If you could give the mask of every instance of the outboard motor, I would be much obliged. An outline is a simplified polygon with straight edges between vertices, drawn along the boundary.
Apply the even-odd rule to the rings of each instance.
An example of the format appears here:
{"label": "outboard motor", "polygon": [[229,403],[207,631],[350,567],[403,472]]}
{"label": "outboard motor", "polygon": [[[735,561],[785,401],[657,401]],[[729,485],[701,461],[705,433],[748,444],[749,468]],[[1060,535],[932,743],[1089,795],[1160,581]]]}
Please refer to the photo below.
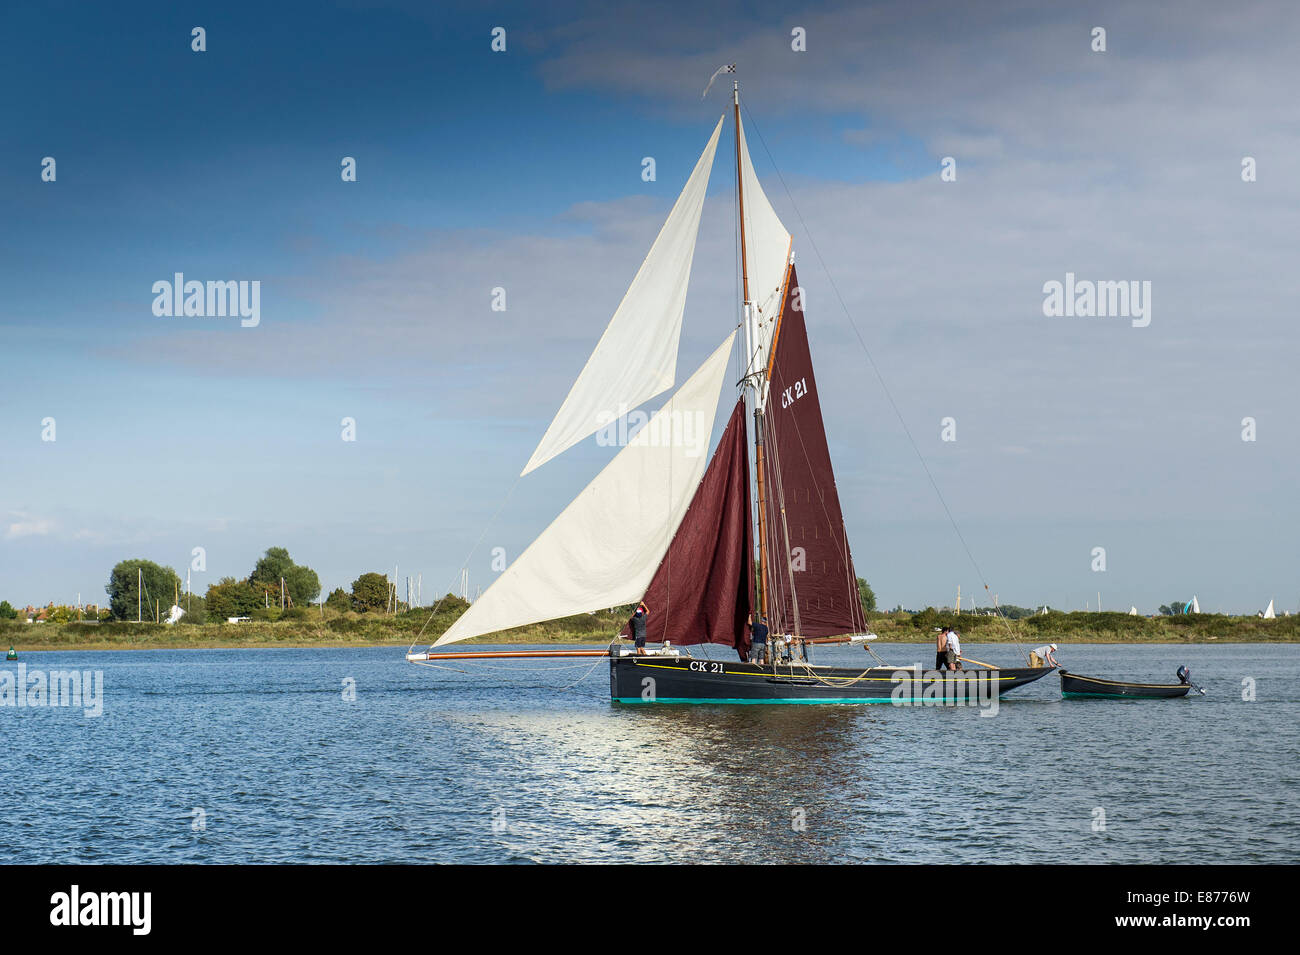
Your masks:
{"label": "outboard motor", "polygon": [[1185,665],[1179,667],[1176,672],[1176,674],[1182,684],[1190,684],[1190,671]]}

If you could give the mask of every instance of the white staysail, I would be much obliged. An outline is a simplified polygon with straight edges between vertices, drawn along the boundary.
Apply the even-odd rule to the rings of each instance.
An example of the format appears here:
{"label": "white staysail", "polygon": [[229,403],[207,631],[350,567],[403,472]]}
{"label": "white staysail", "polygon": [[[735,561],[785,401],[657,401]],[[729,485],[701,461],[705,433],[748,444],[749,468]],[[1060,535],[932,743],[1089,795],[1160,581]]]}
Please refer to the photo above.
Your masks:
{"label": "white staysail", "polygon": [[523,625],[633,602],[642,597],[686,512],[706,469],[711,434],[735,333],[724,342],[574,500],[435,643],[434,647]]}
{"label": "white staysail", "polygon": [[746,343],[749,350],[747,373],[765,371],[770,355],[770,343],[783,302],[783,291],[791,249],[791,236],[775,213],[760,184],[754,170],[741,122],[739,126],[741,178],[745,218],[745,262],[751,308],[751,340]]}
{"label": "white staysail", "polygon": [[526,474],[591,435],[636,406],[673,386],[682,320],[702,209],[722,124],[720,119],[698,162],[655,241],[586,364],[521,474]]}
{"label": "white staysail", "polygon": [[1263,619],[1274,619],[1276,618],[1274,606],[1274,601],[1270,599],[1270,602],[1263,614]]}

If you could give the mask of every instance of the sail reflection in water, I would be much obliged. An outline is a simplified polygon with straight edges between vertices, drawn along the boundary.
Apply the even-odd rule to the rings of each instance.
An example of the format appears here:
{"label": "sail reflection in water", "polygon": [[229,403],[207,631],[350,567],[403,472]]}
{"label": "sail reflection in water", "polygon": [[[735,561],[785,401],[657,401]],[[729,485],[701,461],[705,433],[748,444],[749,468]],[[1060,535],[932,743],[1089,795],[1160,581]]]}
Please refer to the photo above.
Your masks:
{"label": "sail reflection in water", "polygon": [[[878,722],[849,707],[779,707],[742,711],[726,707],[667,707],[613,713],[504,710],[455,718],[457,728],[443,737],[473,748],[463,754],[468,762],[508,751],[497,771],[517,780],[546,780],[545,785],[519,784],[457,822],[482,827],[497,819],[493,842],[517,861],[682,861],[834,861],[856,837],[858,807],[852,803],[868,794],[870,765],[862,743],[881,730]],[[477,790],[496,781],[485,778],[472,785]]]}

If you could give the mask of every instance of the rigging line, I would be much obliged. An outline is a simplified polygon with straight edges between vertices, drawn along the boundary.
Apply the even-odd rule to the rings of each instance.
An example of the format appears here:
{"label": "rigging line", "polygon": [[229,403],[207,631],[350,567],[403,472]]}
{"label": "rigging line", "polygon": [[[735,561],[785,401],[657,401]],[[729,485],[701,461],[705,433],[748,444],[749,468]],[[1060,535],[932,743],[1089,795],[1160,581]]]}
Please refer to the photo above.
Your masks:
{"label": "rigging line", "polygon": [[[522,477],[518,474],[497,509],[485,526],[483,530],[457,571],[458,578],[461,571],[467,568],[470,561],[485,537],[488,531],[502,512]],[[408,651],[409,654],[419,642],[429,624],[451,592],[456,577],[449,584],[447,592],[437,602],[431,610],[430,615],[417,633]]]}
{"label": "rigging line", "polygon": [[[516,666],[504,665],[491,661],[475,661],[461,664],[468,668],[476,669],[480,672],[492,673],[501,672],[556,672],[569,669],[579,669],[590,666],[586,661],[578,663],[559,663],[547,666]],[[597,658],[597,665],[605,662],[605,658]],[[438,668],[455,669],[444,665],[438,665]],[[461,670],[460,672],[468,672],[468,670]]]}
{"label": "rigging line", "polygon": [[[868,653],[884,667],[889,667],[890,665],[883,658],[879,656],[875,649],[871,647],[869,643],[864,643]],[[893,669],[900,669],[896,667]]]}
{"label": "rigging line", "polygon": [[589,678],[594,671],[606,661],[598,659],[587,671],[585,674],[576,681],[563,687],[558,688],[558,692],[565,692],[571,690]]}
{"label": "rigging line", "polygon": [[777,539],[782,543],[785,557],[786,573],[789,582],[793,624],[793,633],[799,636],[801,632],[801,625],[797,594],[791,557],[791,550],[784,496],[783,476],[780,465],[779,443],[775,439],[771,418],[765,415],[763,419],[765,434],[765,445],[770,442],[766,439],[771,438],[770,444],[771,468],[775,485],[774,489],[780,504],[781,535],[783,539]]}
{"label": "rigging line", "polygon": [[[746,106],[745,111],[775,172],[809,242],[847,319],[903,430],[957,537],[986,591],[990,591],[989,586],[982,571],[947,504],[889,388],[844,300],[824,259],[756,123]],[[1027,655],[1005,618],[999,610],[998,615],[1022,654]]]}
{"label": "rigging line", "polygon": [[[854,577],[846,530],[841,519],[839,531],[844,537],[845,547],[841,549],[834,524],[827,509],[824,495],[819,487],[819,503],[824,515],[829,535],[843,566],[850,577]],[[808,465],[810,473],[815,473],[802,433],[797,420],[792,413],[790,420],[793,431],[798,438],[805,460]],[[856,579],[851,579],[850,588],[856,596]],[[778,475],[778,485],[783,488],[779,473]],[[782,519],[785,519],[784,507],[782,507]],[[854,617],[855,625],[859,614],[855,613]],[[865,629],[865,616],[863,616],[863,629]],[[784,502],[784,496],[782,491],[782,502]],[[861,612],[859,600],[859,613]],[[853,606],[852,601],[849,606]]]}
{"label": "rigging line", "polygon": [[[665,525],[666,548],[665,553],[665,584],[666,590],[663,614],[663,633],[666,637],[668,622],[669,610],[671,606],[672,588],[672,543],[680,526],[680,522],[678,527],[671,530]],[[673,501],[673,462],[674,456],[672,443],[675,437],[677,415],[670,415],[669,426],[668,483],[668,501]],[[687,509],[683,513],[683,520],[691,508],[688,502]]]}
{"label": "rigging line", "polygon": [[[819,488],[819,504],[823,512],[833,545],[849,578],[850,602],[850,607],[855,609],[853,615],[855,628],[860,617],[863,631],[867,630],[865,615],[857,590],[857,582],[852,563],[851,550],[848,543],[847,531],[844,525],[842,515],[838,531],[844,538],[844,548],[841,549],[834,524],[829,514],[824,496]],[[798,438],[805,461],[808,465],[810,473],[815,473],[797,417],[792,414],[790,418],[792,429]],[[787,284],[784,298],[789,297],[788,279],[787,273]],[[772,367],[775,371],[775,347],[773,351]],[[784,379],[776,384],[780,390]],[[778,485],[783,486],[780,477],[778,472]],[[784,521],[784,507],[782,507],[782,516]],[[775,466],[779,467],[779,460]],[[784,498],[782,490],[782,503]],[[836,488],[837,500],[838,493]]]}
{"label": "rigging line", "polygon": [[[572,683],[559,687],[540,686],[534,688],[543,689],[553,689],[560,693],[570,690],[589,678],[596,668],[604,664],[604,659],[599,659],[589,666],[585,663],[579,664],[566,664],[550,667],[533,668],[519,667],[505,667],[489,666],[485,668],[488,673],[505,671],[512,672],[557,672],[561,670],[582,668],[587,667],[586,673],[577,680]],[[415,665],[455,672],[468,675],[470,670],[418,661]],[[472,664],[465,664],[472,667]]]}
{"label": "rigging line", "polygon": [[867,678],[874,668],[869,667],[860,671],[856,677],[825,677],[816,672],[816,668],[806,661],[792,661],[787,665],[789,669],[789,677],[794,679],[796,667],[802,671],[801,676],[811,678],[826,686],[834,688],[845,688],[853,685]]}
{"label": "rigging line", "polygon": [[[785,521],[783,479],[780,467],[780,453],[772,431],[771,419],[764,415],[765,444],[771,444],[769,451],[770,468],[774,485],[775,501],[780,503],[781,524],[779,530],[775,520],[768,521],[768,542],[770,552],[782,551],[785,556],[786,575],[773,574],[777,581],[776,587],[781,597],[782,630],[788,634],[798,633],[800,628],[797,592],[794,582],[787,522]],[[786,596],[790,600],[791,618],[785,619]],[[788,591],[781,589],[788,585]]]}
{"label": "rigging line", "polygon": [[445,665],[441,665],[424,662],[416,662],[415,665],[420,666],[425,666],[430,668],[446,670],[463,674],[468,674],[467,670],[452,667]]}
{"label": "rigging line", "polygon": [[[693,646],[702,651],[705,659],[711,659],[708,649],[712,644],[708,641],[703,641],[698,644],[688,645]],[[743,354],[743,346],[740,342],[740,336],[737,336],[736,342],[733,346],[733,353],[737,355]],[[740,330],[739,322],[733,329],[733,333]],[[742,389],[742,399],[743,397],[743,383],[738,383],[738,387]],[[745,440],[748,441],[748,431],[747,429]],[[746,428],[748,429],[748,422],[746,422]],[[718,644],[721,647],[726,645]],[[716,448],[714,452],[716,455]],[[747,415],[743,416],[747,418]]]}
{"label": "rigging line", "polygon": [[[838,532],[845,536],[845,547],[841,549],[834,524],[827,509],[824,495],[818,487],[819,494],[819,504],[825,518],[829,536],[840,560],[849,576],[853,577],[851,561],[851,555],[848,551],[847,534],[842,521]],[[775,473],[778,493],[781,503],[781,516],[784,527],[786,520],[784,502],[783,479],[780,469],[779,454],[773,452],[773,469]],[[808,465],[810,473],[815,473],[798,421],[792,414],[790,418],[792,430],[798,438],[805,461]],[[768,422],[767,431],[773,438],[773,446],[778,443],[772,433],[773,425]],[[856,626],[861,607],[858,613],[853,613],[854,626]],[[856,594],[856,580],[852,580],[850,588]],[[795,617],[797,622],[799,614],[795,603]],[[787,549],[789,544],[787,527],[786,532]],[[850,599],[850,609],[854,605]],[[865,630],[865,617],[862,624]]]}
{"label": "rigging line", "polygon": [[[736,180],[737,189],[732,191],[733,199],[733,300],[737,308],[737,326],[744,322],[743,305],[741,298],[740,277],[743,266],[741,259],[740,245],[741,225],[739,207],[739,170],[737,170]],[[743,354],[744,348],[743,344],[738,347]],[[748,364],[742,368],[742,373],[747,370]]]}

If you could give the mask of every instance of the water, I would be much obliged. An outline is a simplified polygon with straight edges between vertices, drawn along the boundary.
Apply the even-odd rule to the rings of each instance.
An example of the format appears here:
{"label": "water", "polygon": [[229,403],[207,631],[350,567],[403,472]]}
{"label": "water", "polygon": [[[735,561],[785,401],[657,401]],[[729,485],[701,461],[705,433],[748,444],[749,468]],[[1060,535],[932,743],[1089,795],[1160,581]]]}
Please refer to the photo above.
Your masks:
{"label": "water", "polygon": [[[1061,700],[1055,674],[1010,695],[991,719],[973,708],[896,708],[888,705],[624,707],[608,702],[607,661],[514,661],[467,674],[409,666],[398,649],[61,652],[24,654],[27,668],[102,670],[105,686],[103,717],[87,719],[78,708],[0,708],[5,767],[0,796],[0,856],[11,862],[226,863],[263,862],[1047,862],[1126,863],[1295,862],[1298,831],[1300,652],[1293,645],[1067,646],[1057,655],[1082,674],[1174,681],[1175,666],[1185,662],[1209,695],[1198,699],[1134,702]],[[926,661],[929,647],[891,645],[880,650],[891,663]],[[858,648],[818,649],[818,662],[858,665],[866,657]],[[971,657],[1011,663],[1014,647],[970,646]],[[1257,702],[1242,702],[1242,679],[1256,679]],[[355,681],[355,702],[343,700],[348,679]]]}

